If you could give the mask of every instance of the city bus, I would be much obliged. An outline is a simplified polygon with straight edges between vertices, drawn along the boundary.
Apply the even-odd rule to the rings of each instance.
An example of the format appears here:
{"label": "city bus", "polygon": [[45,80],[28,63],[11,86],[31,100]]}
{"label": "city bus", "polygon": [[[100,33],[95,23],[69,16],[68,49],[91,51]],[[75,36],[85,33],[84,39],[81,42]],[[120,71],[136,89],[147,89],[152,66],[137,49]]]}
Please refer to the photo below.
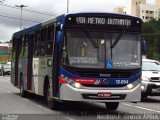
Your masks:
{"label": "city bus", "polygon": [[141,34],[142,30],[142,20],[137,17],[127,15],[111,13],[73,13],[71,14],[65,14],[44,22],[17,32],[13,34],[12,41],[13,42],[12,57],[11,83],[20,89],[20,95],[27,98],[29,93],[37,94],[44,97],[49,107],[52,109],[58,108],[60,102],[74,101],[85,102],[89,101],[96,102],[105,103],[107,110],[116,110],[118,107],[120,102],[136,102],[141,100],[141,82],[142,50],[142,38]]}

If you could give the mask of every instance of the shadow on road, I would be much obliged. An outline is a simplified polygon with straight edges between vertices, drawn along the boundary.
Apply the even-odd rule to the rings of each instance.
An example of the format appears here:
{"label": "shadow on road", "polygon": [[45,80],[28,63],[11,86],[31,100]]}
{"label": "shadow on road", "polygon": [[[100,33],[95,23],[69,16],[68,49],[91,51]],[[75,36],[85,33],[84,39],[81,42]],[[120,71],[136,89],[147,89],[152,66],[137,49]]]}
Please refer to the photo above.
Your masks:
{"label": "shadow on road", "polygon": [[[142,102],[151,103],[160,103],[160,99],[159,99],[154,96],[150,96],[146,98],[144,98],[143,97]],[[159,94],[159,96],[160,96],[160,95]]]}
{"label": "shadow on road", "polygon": [[[96,117],[98,115],[107,115],[105,114],[114,115],[120,115],[129,114],[127,113],[123,113],[117,110],[118,111],[107,111],[105,105],[102,103],[100,104],[88,102],[72,102],[64,101],[66,102],[62,102],[59,104],[59,108],[56,111],[66,115],[73,116],[89,116]],[[34,95],[30,94],[28,98],[25,98],[35,103],[36,104],[43,106],[45,108],[49,109],[47,105],[44,101],[44,98],[42,96]],[[14,93],[18,96],[21,97],[19,93]]]}

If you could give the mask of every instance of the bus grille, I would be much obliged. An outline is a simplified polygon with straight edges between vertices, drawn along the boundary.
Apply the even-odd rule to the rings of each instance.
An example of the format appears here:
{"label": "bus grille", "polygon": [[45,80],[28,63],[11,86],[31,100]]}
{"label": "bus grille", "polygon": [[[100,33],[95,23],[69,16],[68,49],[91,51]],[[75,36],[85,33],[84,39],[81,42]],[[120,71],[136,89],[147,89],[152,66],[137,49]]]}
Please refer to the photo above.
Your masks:
{"label": "bus grille", "polygon": [[66,71],[67,69],[67,71],[80,77],[84,77],[99,78],[129,78],[134,76],[140,73],[141,72],[141,68],[133,69],[112,69],[114,70],[110,69],[96,69],[82,68],[78,68],[63,66]]}
{"label": "bus grille", "polygon": [[103,78],[129,78],[134,75],[136,75],[130,72],[118,72],[120,73],[113,72],[115,73],[111,72],[112,73],[108,72],[76,72],[77,75],[81,77],[88,77]]}
{"label": "bus grille", "polygon": [[125,94],[115,94],[109,97],[100,97],[96,94],[82,94],[83,99],[87,99],[96,100],[124,100],[126,96]]}
{"label": "bus grille", "polygon": [[122,85],[94,85],[93,83],[93,85],[81,84],[85,87],[90,87],[103,88],[118,88],[126,86],[126,84]]}

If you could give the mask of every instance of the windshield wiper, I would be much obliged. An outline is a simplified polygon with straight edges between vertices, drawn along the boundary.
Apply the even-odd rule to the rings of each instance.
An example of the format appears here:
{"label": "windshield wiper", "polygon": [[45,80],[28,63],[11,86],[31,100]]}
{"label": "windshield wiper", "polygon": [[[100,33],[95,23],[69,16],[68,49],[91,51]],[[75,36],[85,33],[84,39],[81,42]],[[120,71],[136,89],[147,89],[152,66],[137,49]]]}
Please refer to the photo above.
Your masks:
{"label": "windshield wiper", "polygon": [[111,48],[114,48],[121,38],[125,32],[125,30],[124,30],[120,33],[119,34],[111,45]]}
{"label": "windshield wiper", "polygon": [[85,29],[83,27],[83,30],[86,35],[90,41],[92,43],[93,47],[98,48],[98,44],[96,44],[89,32]]}

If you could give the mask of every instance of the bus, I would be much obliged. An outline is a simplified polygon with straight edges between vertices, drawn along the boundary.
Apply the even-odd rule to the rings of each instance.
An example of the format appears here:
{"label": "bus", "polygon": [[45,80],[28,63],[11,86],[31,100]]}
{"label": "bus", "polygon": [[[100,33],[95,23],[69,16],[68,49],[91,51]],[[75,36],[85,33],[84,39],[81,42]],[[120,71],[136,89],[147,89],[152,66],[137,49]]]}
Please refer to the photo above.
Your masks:
{"label": "bus", "polygon": [[74,13],[70,14],[65,14],[44,22],[17,32],[13,34],[12,41],[13,41],[12,58],[11,83],[20,89],[20,95],[27,98],[29,93],[37,94],[44,97],[49,107],[52,109],[58,108],[60,102],[74,101],[85,102],[89,101],[105,103],[107,110],[116,110],[118,107],[120,102],[136,102],[141,100],[141,82],[142,52],[142,38],[141,34],[142,30],[142,20],[137,17],[127,15],[111,13]]}

